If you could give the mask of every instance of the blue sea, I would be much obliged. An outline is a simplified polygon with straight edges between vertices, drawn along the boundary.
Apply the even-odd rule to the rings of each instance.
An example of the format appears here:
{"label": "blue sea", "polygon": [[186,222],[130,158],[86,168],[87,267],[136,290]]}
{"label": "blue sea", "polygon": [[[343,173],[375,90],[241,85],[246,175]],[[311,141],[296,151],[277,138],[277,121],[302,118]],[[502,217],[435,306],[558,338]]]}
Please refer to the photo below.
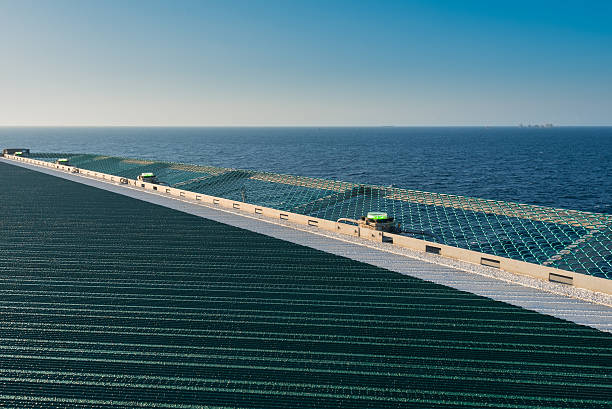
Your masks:
{"label": "blue sea", "polygon": [[53,128],[1,127],[0,132],[0,147],[23,147],[39,152],[95,153],[267,171],[407,188],[412,189],[605,213],[612,213],[612,127],[557,127],[553,128],[485,127],[336,127],[329,128],[303,127],[246,128],[218,127],[204,128],[123,127]]}

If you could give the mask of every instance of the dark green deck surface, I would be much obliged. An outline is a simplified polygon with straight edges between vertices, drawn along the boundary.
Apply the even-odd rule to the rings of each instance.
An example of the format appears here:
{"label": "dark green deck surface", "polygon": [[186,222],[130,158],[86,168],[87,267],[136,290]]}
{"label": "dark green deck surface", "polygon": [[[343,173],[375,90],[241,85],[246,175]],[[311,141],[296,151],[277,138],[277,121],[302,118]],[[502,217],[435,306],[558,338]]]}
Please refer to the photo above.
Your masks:
{"label": "dark green deck surface", "polygon": [[275,408],[369,407],[374,408],[434,407],[610,408],[612,404],[612,338],[609,334],[471,294],[405,276],[396,273],[18,167],[0,163],[0,407],[114,407],[189,408],[212,407]]}

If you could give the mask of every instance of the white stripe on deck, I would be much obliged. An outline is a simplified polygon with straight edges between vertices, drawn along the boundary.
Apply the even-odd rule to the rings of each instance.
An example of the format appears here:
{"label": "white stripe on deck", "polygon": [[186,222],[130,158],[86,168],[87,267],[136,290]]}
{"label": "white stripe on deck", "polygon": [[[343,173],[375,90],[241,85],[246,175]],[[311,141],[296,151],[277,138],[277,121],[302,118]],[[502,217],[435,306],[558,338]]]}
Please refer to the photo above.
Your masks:
{"label": "white stripe on deck", "polygon": [[201,204],[151,191],[145,191],[138,188],[36,166],[2,159],[4,162],[127,196],[233,226],[348,258],[407,275],[486,297],[612,333],[612,296],[513,274],[492,268],[448,259],[442,257],[400,248],[389,244],[372,242],[357,238],[319,230],[315,227],[300,226],[286,221],[268,219],[261,216]]}

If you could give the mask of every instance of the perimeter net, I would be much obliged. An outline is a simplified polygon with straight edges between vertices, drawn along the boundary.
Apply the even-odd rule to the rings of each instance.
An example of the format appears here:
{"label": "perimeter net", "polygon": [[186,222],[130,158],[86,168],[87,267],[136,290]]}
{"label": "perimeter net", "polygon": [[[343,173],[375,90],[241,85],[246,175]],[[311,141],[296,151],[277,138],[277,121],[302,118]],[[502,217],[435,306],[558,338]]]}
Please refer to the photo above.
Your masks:
{"label": "perimeter net", "polygon": [[32,153],[30,157],[47,161],[68,158],[71,166],[133,179],[145,172],[153,172],[159,181],[176,188],[335,221],[340,218],[357,219],[371,211],[383,211],[396,219],[410,236],[447,245],[605,278],[612,279],[612,215],[578,211],[453,195],[272,173],[267,172],[83,154],[49,153]]}

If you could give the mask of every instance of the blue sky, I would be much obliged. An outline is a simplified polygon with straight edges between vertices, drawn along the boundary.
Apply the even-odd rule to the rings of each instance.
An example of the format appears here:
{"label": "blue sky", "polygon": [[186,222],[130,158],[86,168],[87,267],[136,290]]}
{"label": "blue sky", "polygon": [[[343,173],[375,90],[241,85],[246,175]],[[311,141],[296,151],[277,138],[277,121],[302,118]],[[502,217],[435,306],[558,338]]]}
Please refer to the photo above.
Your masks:
{"label": "blue sky", "polygon": [[612,1],[524,1],[500,2],[470,1],[122,1],[0,0],[0,125],[280,125],[508,125],[551,122],[560,125],[612,125]]}

